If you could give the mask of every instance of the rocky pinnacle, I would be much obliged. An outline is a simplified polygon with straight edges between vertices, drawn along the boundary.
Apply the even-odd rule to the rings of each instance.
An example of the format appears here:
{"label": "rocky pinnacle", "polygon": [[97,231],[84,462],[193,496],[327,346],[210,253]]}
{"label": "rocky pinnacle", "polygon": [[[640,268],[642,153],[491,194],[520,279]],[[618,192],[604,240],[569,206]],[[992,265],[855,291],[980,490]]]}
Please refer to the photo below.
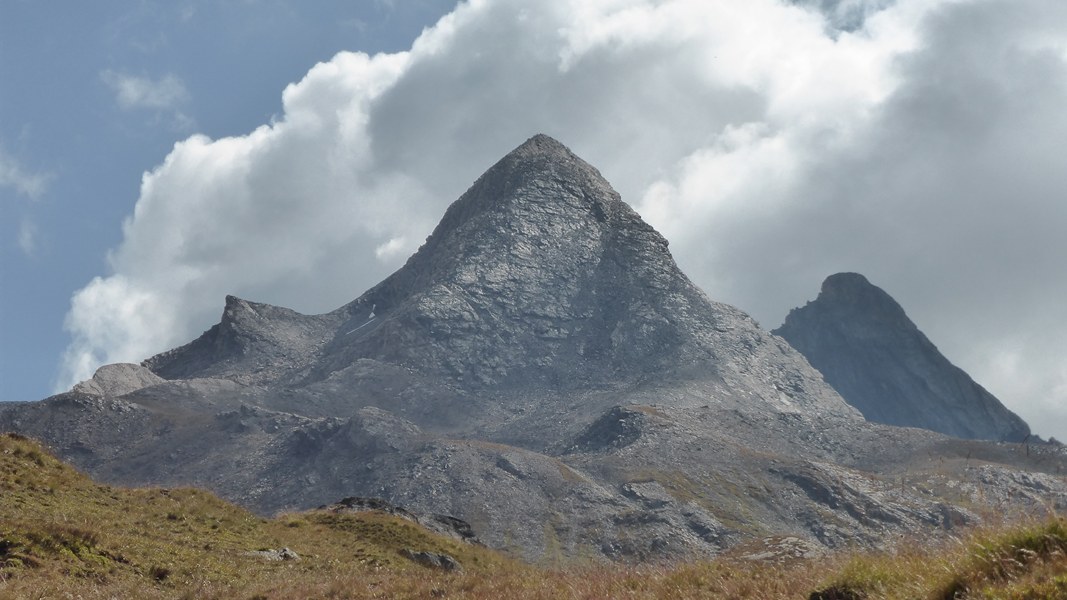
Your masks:
{"label": "rocky pinnacle", "polygon": [[1027,424],[960,369],[949,362],[907,316],[899,304],[885,292],[857,273],[839,273],[826,278],[817,299],[791,311],[782,326],[774,332],[787,340],[817,368],[845,400],[860,410],[867,419],[880,423],[924,428],[962,438],[1014,441],[1024,440],[1030,433]]}

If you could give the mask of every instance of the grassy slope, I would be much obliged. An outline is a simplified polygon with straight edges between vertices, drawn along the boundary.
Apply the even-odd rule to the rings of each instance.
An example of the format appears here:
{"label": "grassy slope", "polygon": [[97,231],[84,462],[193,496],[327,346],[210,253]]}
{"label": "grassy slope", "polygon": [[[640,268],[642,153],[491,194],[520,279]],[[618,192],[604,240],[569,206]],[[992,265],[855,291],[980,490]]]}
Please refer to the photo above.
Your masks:
{"label": "grassy slope", "polygon": [[[981,534],[950,548],[915,548],[892,555],[867,555],[778,564],[723,560],[670,567],[577,566],[551,571],[525,565],[494,552],[434,536],[410,522],[382,514],[341,515],[313,512],[263,519],[196,489],[125,489],[98,485],[52,456],[33,441],[4,434],[0,438],[0,598],[434,598],[807,598],[813,590],[823,590],[825,598],[1067,598],[1067,524],[1060,521]],[[464,574],[448,574],[415,565],[398,553],[404,548],[449,553],[465,566]],[[247,552],[288,547],[303,557],[300,561],[270,562]]]}

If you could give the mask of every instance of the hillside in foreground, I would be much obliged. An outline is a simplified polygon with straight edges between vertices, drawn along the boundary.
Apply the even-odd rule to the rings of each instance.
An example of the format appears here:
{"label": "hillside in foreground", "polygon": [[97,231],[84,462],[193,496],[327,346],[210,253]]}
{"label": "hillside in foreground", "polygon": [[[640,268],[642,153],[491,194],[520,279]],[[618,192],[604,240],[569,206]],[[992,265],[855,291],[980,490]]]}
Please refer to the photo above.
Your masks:
{"label": "hillside in foreground", "polygon": [[[759,559],[759,549],[748,548],[712,561],[671,565],[620,566],[576,560],[566,564],[529,565],[488,549],[437,535],[402,517],[375,511],[347,515],[321,510],[262,518],[196,489],[130,489],[100,485],[56,458],[33,440],[7,433],[0,440],[0,598],[573,598],[1015,598],[1022,599],[1067,598],[1067,523],[1063,519],[972,533],[967,539],[948,546],[901,545],[901,550],[884,554],[842,554],[819,558]],[[452,556],[462,567],[453,571],[424,566],[404,556],[420,552]]]}

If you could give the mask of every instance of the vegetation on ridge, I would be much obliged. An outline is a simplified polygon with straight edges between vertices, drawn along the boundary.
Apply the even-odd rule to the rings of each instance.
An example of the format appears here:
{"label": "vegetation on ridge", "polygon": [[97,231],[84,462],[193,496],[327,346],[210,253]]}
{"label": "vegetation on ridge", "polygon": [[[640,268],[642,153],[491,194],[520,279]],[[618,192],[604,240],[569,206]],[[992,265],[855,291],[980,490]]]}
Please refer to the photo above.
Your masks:
{"label": "vegetation on ridge", "polygon": [[[625,566],[590,564],[550,570],[518,562],[493,551],[436,536],[411,522],[383,513],[337,514],[318,510],[263,519],[203,491],[192,489],[128,489],[98,485],[26,438],[10,434],[0,436],[0,598],[466,598],[702,598],[945,599],[956,598],[1067,599],[1067,522],[1060,520],[976,533],[950,547],[905,546],[897,552],[771,562],[729,558],[676,566]],[[463,564],[463,572],[451,573],[420,566],[401,555],[403,549],[448,554]],[[301,560],[269,561],[255,551],[291,548]]]}

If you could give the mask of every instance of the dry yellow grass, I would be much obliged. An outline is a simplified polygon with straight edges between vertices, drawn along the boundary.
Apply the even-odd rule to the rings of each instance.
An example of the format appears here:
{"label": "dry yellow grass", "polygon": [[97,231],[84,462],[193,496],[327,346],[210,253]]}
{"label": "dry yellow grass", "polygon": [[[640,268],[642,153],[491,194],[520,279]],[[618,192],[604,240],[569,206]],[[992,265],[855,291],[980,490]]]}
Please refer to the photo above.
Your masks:
{"label": "dry yellow grass", "polygon": [[[240,599],[327,598],[585,599],[718,598],[781,599],[819,597],[845,599],[946,599],[950,598],[1067,599],[1067,525],[1061,520],[977,532],[953,544],[933,548],[914,543],[895,553],[850,555],[775,564],[729,559],[670,566],[585,565],[546,569],[524,564],[499,553],[438,537],[410,522],[384,514],[340,515],[314,511],[264,519],[195,489],[127,489],[98,485],[23,437],[0,435],[0,598],[147,598],[236,598]],[[464,573],[451,574],[414,565],[399,553],[406,548],[451,554],[464,565]],[[303,558],[298,561],[266,561],[248,552],[289,547]]]}

